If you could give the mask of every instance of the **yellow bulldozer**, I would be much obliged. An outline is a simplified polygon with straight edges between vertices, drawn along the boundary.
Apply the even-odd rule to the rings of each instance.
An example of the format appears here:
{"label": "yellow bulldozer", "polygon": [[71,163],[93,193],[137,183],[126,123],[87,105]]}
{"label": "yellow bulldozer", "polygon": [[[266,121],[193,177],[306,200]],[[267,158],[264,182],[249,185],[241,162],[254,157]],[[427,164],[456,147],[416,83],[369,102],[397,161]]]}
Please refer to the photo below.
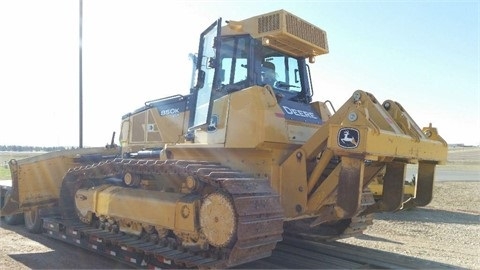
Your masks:
{"label": "yellow bulldozer", "polygon": [[[313,80],[309,69],[317,56],[328,53],[326,31],[284,10],[279,10],[239,21],[217,20],[201,33],[198,52],[192,58],[195,72],[189,94],[171,96],[146,102],[137,110],[122,116],[118,147],[113,141],[106,147],[78,149],[54,152],[25,159],[9,161],[13,187],[2,189],[3,201],[2,216],[24,215],[26,228],[116,258],[128,258],[128,262],[140,267],[172,266],[202,268],[228,268],[270,256],[276,245],[284,236],[304,238],[314,241],[331,240],[360,234],[372,223],[373,213],[399,210],[404,202],[404,181],[406,164],[419,164],[415,195],[411,200],[412,205],[423,206],[431,201],[436,165],[446,162],[447,144],[431,125],[421,129],[398,102],[387,100],[381,103],[369,92],[358,90],[333,114],[325,102],[313,101]],[[382,195],[376,200],[368,186],[381,177]]]}

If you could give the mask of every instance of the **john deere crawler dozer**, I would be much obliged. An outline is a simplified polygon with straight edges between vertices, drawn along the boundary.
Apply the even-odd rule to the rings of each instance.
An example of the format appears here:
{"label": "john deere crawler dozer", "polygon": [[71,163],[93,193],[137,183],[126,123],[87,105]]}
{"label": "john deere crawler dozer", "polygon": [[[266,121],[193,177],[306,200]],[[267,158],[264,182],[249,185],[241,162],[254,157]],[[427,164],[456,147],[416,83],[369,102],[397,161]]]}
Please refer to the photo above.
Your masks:
{"label": "john deere crawler dozer", "polygon": [[[196,72],[188,95],[176,95],[147,102],[139,109],[122,116],[120,146],[54,152],[28,159],[10,162],[13,185],[5,201],[1,215],[25,213],[27,228],[102,253],[145,267],[172,265],[179,267],[221,268],[234,266],[269,256],[284,235],[314,240],[336,239],[359,234],[369,225],[375,212],[394,211],[403,206],[405,164],[419,164],[416,193],[410,202],[418,206],[426,205],[432,200],[435,166],[446,161],[447,145],[432,126],[421,129],[398,102],[387,100],[381,103],[369,92],[356,90],[335,113],[331,112],[326,102],[312,101],[313,85],[310,68],[316,56],[328,53],[326,32],[283,9],[240,21],[216,21],[201,33],[198,52],[193,59]],[[368,187],[376,177],[382,177],[382,197],[375,200]],[[269,72],[275,74],[273,82],[265,79]]]}

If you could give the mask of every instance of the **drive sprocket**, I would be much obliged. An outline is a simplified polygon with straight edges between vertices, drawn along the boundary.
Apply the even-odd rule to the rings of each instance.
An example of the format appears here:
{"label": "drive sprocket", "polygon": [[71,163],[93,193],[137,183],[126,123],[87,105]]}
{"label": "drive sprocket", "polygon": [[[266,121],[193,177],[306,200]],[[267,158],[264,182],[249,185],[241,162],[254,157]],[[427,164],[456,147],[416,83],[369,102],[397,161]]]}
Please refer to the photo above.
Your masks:
{"label": "drive sprocket", "polygon": [[226,247],[233,243],[237,226],[237,218],[236,218],[234,205],[228,196],[224,194],[216,192],[208,195],[204,200],[200,209],[200,225],[203,233],[210,244],[216,247]]}

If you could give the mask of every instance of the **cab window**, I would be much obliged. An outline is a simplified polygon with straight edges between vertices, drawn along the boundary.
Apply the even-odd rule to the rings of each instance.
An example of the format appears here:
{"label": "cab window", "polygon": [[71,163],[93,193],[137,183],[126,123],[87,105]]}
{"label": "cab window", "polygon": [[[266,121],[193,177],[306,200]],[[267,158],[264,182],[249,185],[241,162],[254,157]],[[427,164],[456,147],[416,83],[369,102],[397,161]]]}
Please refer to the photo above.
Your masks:
{"label": "cab window", "polygon": [[220,83],[223,85],[229,85],[238,83],[246,80],[248,74],[247,70],[248,64],[248,55],[247,51],[248,43],[246,38],[230,37],[232,38],[226,38],[222,40],[221,53],[221,70]]}

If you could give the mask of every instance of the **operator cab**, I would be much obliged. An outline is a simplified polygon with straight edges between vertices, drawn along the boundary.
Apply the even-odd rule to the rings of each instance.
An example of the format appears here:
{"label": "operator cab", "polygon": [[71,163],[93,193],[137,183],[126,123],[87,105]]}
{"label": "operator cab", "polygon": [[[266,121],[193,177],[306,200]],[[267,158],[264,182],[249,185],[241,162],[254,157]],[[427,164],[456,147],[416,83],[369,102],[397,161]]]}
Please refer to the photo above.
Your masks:
{"label": "operator cab", "polygon": [[[229,21],[227,26],[221,27],[221,18],[216,21],[201,34],[198,54],[195,60],[196,77],[192,79],[191,99],[190,129],[205,125],[210,122],[213,101],[221,97],[246,88],[257,86],[266,87],[270,86],[273,90],[279,103],[294,103],[301,107],[309,107],[313,94],[309,67],[307,63],[307,58],[312,64],[316,55],[327,53],[326,35],[324,31],[311,25],[287,12],[282,10],[272,13],[238,22]],[[270,79],[265,78],[270,74]]]}
{"label": "operator cab", "polygon": [[218,62],[219,66],[219,75],[214,83],[214,93],[217,97],[221,96],[256,85],[261,86],[270,85],[276,93],[277,97],[299,102],[308,103],[311,101],[311,91],[307,69],[308,69],[304,58],[297,58],[268,47],[263,46],[261,41],[255,39],[248,35],[240,36],[227,36],[219,37],[220,57]]}

